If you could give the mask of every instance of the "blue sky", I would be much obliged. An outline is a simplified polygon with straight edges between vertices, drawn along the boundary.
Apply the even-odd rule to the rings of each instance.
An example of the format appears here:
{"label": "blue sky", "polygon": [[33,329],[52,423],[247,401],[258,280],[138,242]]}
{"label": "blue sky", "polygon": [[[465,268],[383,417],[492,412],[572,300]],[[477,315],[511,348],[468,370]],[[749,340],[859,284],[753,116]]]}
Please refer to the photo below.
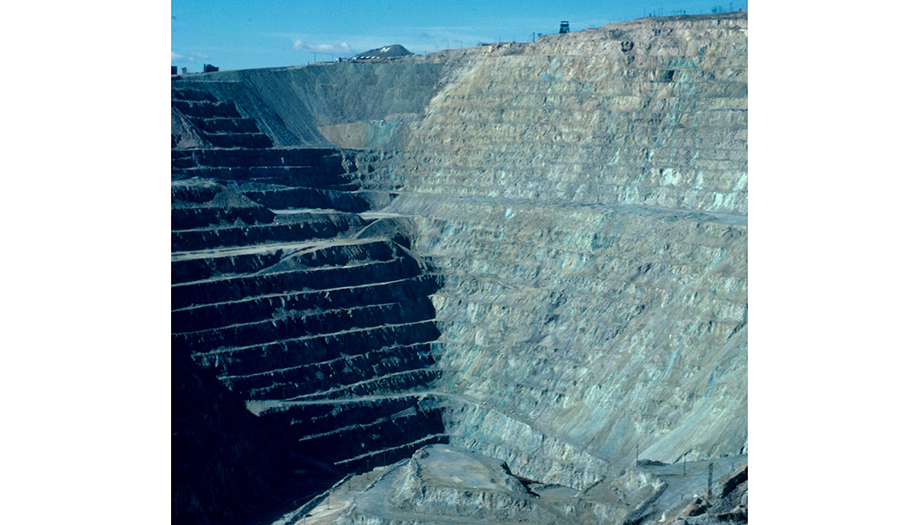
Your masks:
{"label": "blue sky", "polygon": [[622,0],[615,2],[599,2],[496,0],[489,1],[357,0],[270,0],[262,3],[235,0],[173,0],[171,4],[171,30],[172,64],[198,72],[206,62],[226,70],[297,65],[349,56],[383,45],[401,44],[414,53],[426,53],[448,48],[470,47],[482,42],[511,41],[531,41],[533,33],[553,33],[558,31],[560,20],[569,20],[572,31],[576,31],[653,14],[669,15],[682,10],[689,14],[709,13],[716,7],[739,9],[747,7],[747,2],[723,2],[719,0]]}

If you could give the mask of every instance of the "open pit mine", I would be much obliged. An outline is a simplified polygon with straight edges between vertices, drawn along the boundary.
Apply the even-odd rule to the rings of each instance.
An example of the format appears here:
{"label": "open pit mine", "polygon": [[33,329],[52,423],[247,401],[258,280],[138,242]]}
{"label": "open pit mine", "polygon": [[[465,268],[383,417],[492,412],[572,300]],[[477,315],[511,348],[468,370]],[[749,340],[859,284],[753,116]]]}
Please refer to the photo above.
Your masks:
{"label": "open pit mine", "polygon": [[747,231],[748,14],[742,13],[641,19],[579,32],[544,36],[534,43],[504,43],[388,59],[173,76],[171,86],[172,517],[176,524],[559,524],[742,523],[747,521],[747,357],[748,335]]}

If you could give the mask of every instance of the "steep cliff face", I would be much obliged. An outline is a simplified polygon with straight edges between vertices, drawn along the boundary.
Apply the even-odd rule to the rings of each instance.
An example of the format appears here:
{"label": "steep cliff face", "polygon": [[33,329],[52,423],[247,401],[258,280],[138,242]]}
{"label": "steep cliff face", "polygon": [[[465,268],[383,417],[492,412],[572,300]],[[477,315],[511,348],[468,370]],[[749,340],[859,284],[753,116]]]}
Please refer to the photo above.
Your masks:
{"label": "steep cliff face", "polygon": [[386,62],[354,62],[338,64],[318,64],[313,66],[231,71],[186,77],[184,83],[210,94],[217,99],[235,103],[248,115],[252,116],[276,146],[369,148],[390,149],[395,147],[409,122],[420,119],[429,101],[456,72],[484,52],[481,48],[420,56],[411,56]]}
{"label": "steep cliff face", "polygon": [[[615,462],[633,460],[636,447],[641,458],[672,462],[687,452],[701,458],[746,452],[747,245],[747,14],[640,20],[579,33],[544,37],[538,44],[497,46],[434,98],[381,182],[400,194],[388,210],[417,217],[416,251],[429,257],[444,276],[446,285],[433,297],[442,333],[441,387],[471,399],[479,408],[461,406],[447,421],[452,443],[492,452],[515,431],[517,420],[584,451]],[[484,410],[498,411],[509,422],[485,429]],[[525,450],[508,452],[510,462]]]}
{"label": "steep cliff face", "polygon": [[438,376],[430,344],[437,336],[429,294],[437,288],[439,279],[409,251],[408,228],[401,219],[377,219],[366,214],[380,197],[361,190],[355,165],[338,149],[278,148],[244,106],[205,90],[173,88],[173,112],[183,124],[173,128],[172,177],[172,314],[173,406],[173,522],[178,523],[238,523],[282,505],[305,501],[346,473],[403,459],[425,444],[445,441],[439,403],[421,391]]}
{"label": "steep cliff face", "polygon": [[[486,465],[509,485],[479,493],[498,513],[477,514],[477,520],[520,519],[533,507],[530,521],[640,523],[687,504],[680,495],[706,489],[704,464],[676,483],[669,472],[633,467],[637,459],[669,463],[685,458],[715,462],[719,480],[747,453],[747,16],[743,14],[639,20],[578,33],[545,36],[538,43],[496,45],[374,64],[346,64],[200,75],[181,80],[173,104],[173,221],[180,224],[173,233],[173,342],[245,399],[252,411],[289,428],[305,452],[319,451],[335,465],[357,473],[407,456],[426,443],[450,442],[442,457]],[[390,513],[371,493],[341,519],[356,523],[414,522],[429,514],[454,514],[448,498],[463,508],[477,508],[467,490],[425,483],[410,463],[366,482],[371,490],[394,497]],[[543,493],[521,492],[512,477]],[[287,148],[334,145],[355,150]],[[402,491],[406,482],[430,493]],[[667,496],[666,485],[685,492]]]}

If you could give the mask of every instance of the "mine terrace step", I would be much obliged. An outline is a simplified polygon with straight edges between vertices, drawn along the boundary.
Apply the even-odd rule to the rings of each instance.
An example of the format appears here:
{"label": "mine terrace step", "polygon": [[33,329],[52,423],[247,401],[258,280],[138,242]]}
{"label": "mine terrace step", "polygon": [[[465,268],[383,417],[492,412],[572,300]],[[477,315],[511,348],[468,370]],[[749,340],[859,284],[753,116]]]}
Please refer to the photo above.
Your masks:
{"label": "mine terrace step", "polygon": [[213,133],[201,132],[200,136],[215,147],[222,148],[267,148],[273,145],[272,140],[266,135],[262,133],[231,133],[225,132]]}
{"label": "mine terrace step", "polygon": [[417,263],[410,258],[398,258],[387,261],[379,261],[348,266],[293,270],[275,273],[267,273],[250,276],[230,277],[207,281],[172,285],[172,309],[190,306],[229,301],[256,295],[264,295],[291,291],[316,290],[350,286],[373,282],[395,280],[419,275],[421,271]]}
{"label": "mine terrace step", "polygon": [[[272,351],[262,354],[258,352],[226,353],[219,351],[192,355],[192,360],[222,377],[238,380],[251,380],[266,376],[268,381],[250,386],[270,385],[277,382],[283,384],[296,380],[297,384],[289,385],[296,390],[291,392],[290,397],[326,390],[335,386],[327,382],[329,377],[344,377],[340,384],[344,385],[360,381],[368,377],[386,374],[404,370],[431,367],[434,363],[429,331],[419,331],[427,337],[410,338],[426,340],[405,344],[383,339],[370,345],[348,346],[334,353],[309,345],[305,348],[298,348],[292,353]],[[288,398],[288,392],[276,392],[279,398]],[[320,343],[321,339],[306,339],[306,343]],[[329,334],[334,339],[341,340],[339,336]],[[350,379],[356,374],[361,374],[357,379]],[[313,377],[321,373],[321,377]]]}
{"label": "mine terrace step", "polygon": [[270,208],[284,209],[303,208],[317,208],[342,211],[352,213],[358,213],[369,210],[371,206],[363,194],[312,188],[288,188],[284,189],[257,191],[244,191],[245,195],[252,200]]}
{"label": "mine terrace step", "polygon": [[172,283],[177,284],[204,280],[212,278],[231,277],[254,273],[281,263],[282,267],[289,265],[294,268],[310,269],[331,266],[342,266],[364,262],[387,261],[399,256],[396,245],[389,241],[382,239],[347,240],[343,242],[331,239],[323,243],[314,241],[300,248],[281,248],[281,244],[269,245],[272,249],[251,250],[247,252],[236,250],[216,250],[199,252],[196,257],[186,257],[172,258]]}
{"label": "mine terrace step", "polygon": [[359,181],[351,173],[325,171],[308,166],[278,166],[224,167],[198,166],[192,157],[186,159],[173,157],[172,166],[172,177],[178,179],[201,178],[221,181],[260,182],[291,188],[296,187],[319,188],[347,188],[349,184],[359,186]]}
{"label": "mine terrace step", "polygon": [[[238,383],[244,378],[238,377],[222,381],[240,395],[247,396],[251,399],[266,399],[279,398],[285,393],[285,400],[300,399],[342,399],[350,397],[390,393],[399,393],[421,389],[428,389],[441,375],[441,371],[435,368],[402,371],[357,382],[352,385],[334,387],[324,392],[312,394],[299,392],[299,388],[290,381],[275,381],[270,379],[270,383],[254,388],[246,388]],[[265,380],[267,377],[263,376],[257,379]]]}
{"label": "mine terrace step", "polygon": [[[338,385],[323,391],[292,396],[287,396],[283,399],[289,401],[300,400],[333,399],[370,395],[376,393],[412,391],[417,388],[428,387],[430,383],[440,377],[441,370],[434,367],[427,367],[418,369],[404,370],[370,378],[347,385]],[[257,397],[264,389],[260,389],[256,391],[250,391],[251,397]],[[267,389],[270,393],[285,385],[274,385]]]}
{"label": "mine terrace step", "polygon": [[289,312],[281,318],[234,324],[219,328],[172,334],[173,348],[188,348],[195,353],[218,348],[260,345],[285,339],[291,339],[347,330],[367,328],[385,324],[389,325],[418,322],[433,318],[434,309],[426,295],[399,302],[321,311]]}
{"label": "mine terrace step", "polygon": [[[171,200],[172,204],[202,204],[210,202],[223,191],[223,187],[212,182],[208,182],[204,184],[196,183],[196,181],[183,181],[174,183],[171,185]],[[172,156],[173,160],[184,156],[176,155],[177,151],[173,151]]]}
{"label": "mine terrace step", "polygon": [[[361,239],[347,238],[337,239],[317,239],[306,241],[281,243],[275,242],[255,245],[226,248],[203,249],[194,251],[172,252],[171,257],[172,262],[196,259],[205,259],[272,252],[280,250],[291,250],[304,252],[308,250],[314,250],[331,245],[342,246],[360,243]],[[320,213],[317,215],[340,215],[339,211],[332,214]]]}
{"label": "mine terrace step", "polygon": [[[205,359],[207,363],[214,363],[216,359],[259,359],[261,355],[270,363],[287,368],[310,363],[337,359],[346,355],[360,354],[390,346],[410,346],[435,341],[439,336],[434,320],[426,320],[417,322],[390,325],[386,324],[374,327],[346,330],[333,333],[287,339],[264,344],[233,348],[221,348],[206,352],[196,352],[191,357],[196,361]],[[182,348],[173,348],[173,351],[186,351]]]}
{"label": "mine terrace step", "polygon": [[[173,332],[172,336],[180,336],[184,340],[208,340],[225,332],[247,330],[255,330],[255,327],[270,325],[304,323],[337,322],[341,319],[355,323],[379,322],[374,317],[396,314],[417,317],[421,315],[429,316],[428,312],[434,311],[424,301],[428,294],[394,296],[386,292],[382,298],[390,300],[385,302],[366,303],[348,306],[329,304],[330,292],[325,292],[319,295],[321,303],[310,301],[295,301],[297,307],[304,303],[310,308],[300,309],[287,309],[276,307],[273,311],[275,317],[265,316],[256,320],[248,320],[242,317],[222,317],[224,325],[207,328],[199,328],[190,323],[186,323],[191,330],[180,332]],[[351,328],[360,328],[371,325],[360,324]],[[289,328],[283,326],[284,334],[288,333]],[[378,295],[372,294],[370,298],[379,299]],[[244,346],[257,343],[244,343]],[[410,319],[403,322],[415,322]],[[353,290],[349,286],[346,290]]]}
{"label": "mine terrace step", "polygon": [[181,260],[171,262],[171,283],[178,284],[204,280],[215,277],[228,276],[237,276],[255,273],[280,262],[285,257],[285,250],[276,250],[271,252]]}
{"label": "mine terrace step", "polygon": [[[348,348],[346,352],[337,358],[324,361],[314,361],[292,366],[281,368],[285,363],[267,359],[263,362],[225,358],[219,359],[218,355],[194,356],[194,361],[220,376],[239,380],[244,379],[249,380],[263,376],[268,377],[268,383],[259,383],[263,385],[279,383],[290,386],[291,390],[276,392],[280,398],[290,397],[327,390],[337,384],[347,385],[361,381],[368,377],[381,376],[400,371],[433,367],[435,362],[430,343],[417,343],[410,345],[392,345],[356,353],[357,348]],[[293,361],[302,356],[290,356]],[[287,385],[291,381],[295,381],[294,385]]]}
{"label": "mine terrace step", "polygon": [[334,399],[326,399],[291,401],[282,399],[250,400],[245,402],[246,409],[257,416],[264,415],[271,420],[278,419],[278,424],[291,425],[298,424],[306,426],[321,423],[323,428],[334,428],[338,426],[350,424],[357,419],[353,414],[356,410],[369,410],[371,419],[399,412],[417,404],[427,403],[433,406],[444,406],[447,394],[437,390],[418,388],[412,391],[368,395]]}
{"label": "mine terrace step", "polygon": [[260,400],[245,401],[246,408],[257,415],[263,415],[285,426],[301,425],[306,433],[325,432],[332,429],[358,422],[360,413],[366,413],[366,419],[375,419],[392,415],[409,409],[426,400],[437,399],[441,394],[432,390],[418,390],[411,391],[351,397],[339,399],[325,399],[290,401],[282,399]]}
{"label": "mine terrace step", "polygon": [[194,117],[211,118],[216,117],[243,118],[233,102],[186,101],[178,100],[172,100],[172,107],[189,117]]}
{"label": "mine terrace step", "polygon": [[197,164],[190,150],[179,150],[171,149],[171,169],[186,169],[196,167]]}
{"label": "mine terrace step", "polygon": [[233,390],[240,392],[250,392],[253,397],[292,399],[316,399],[315,395],[321,393],[326,397],[345,397],[348,393],[355,395],[387,390],[398,392],[421,387],[423,381],[428,382],[440,376],[440,371],[434,368],[434,359],[414,353],[408,355],[393,357],[377,353],[375,359],[385,359],[375,368],[370,360],[362,359],[335,363],[336,368],[301,366],[265,371],[252,374],[219,376],[221,380]]}
{"label": "mine terrace step", "polygon": [[[449,436],[442,432],[428,435],[419,439],[382,449],[372,451],[347,459],[336,461],[334,465],[342,465],[352,469],[361,469],[367,471],[376,466],[389,464],[396,461],[397,458],[402,459],[409,457],[414,451],[427,445],[436,444],[449,444]],[[433,519],[433,516],[429,515],[427,519]],[[381,455],[385,457],[378,457]]]}
{"label": "mine terrace step", "polygon": [[386,261],[396,257],[406,257],[405,254],[398,253],[398,248],[394,243],[384,239],[372,238],[374,239],[364,239],[318,246],[312,249],[300,252],[291,256],[296,262],[307,267],[338,266],[360,261]]}
{"label": "mine terrace step", "polygon": [[307,222],[279,224],[279,223],[233,227],[206,228],[189,230],[179,230],[171,232],[171,248],[173,252],[190,252],[207,249],[285,242],[296,242],[332,238],[352,230],[356,230],[364,226],[362,219],[352,220],[354,217],[342,217],[338,218],[325,217],[317,222]]}
{"label": "mine terrace step", "polygon": [[235,133],[260,133],[259,127],[253,119],[245,118],[236,118],[218,117],[216,118],[189,118],[188,120],[202,132],[211,133],[218,133],[222,132]]}
{"label": "mine terrace step", "polygon": [[299,440],[301,450],[325,452],[328,457],[333,457],[339,460],[355,458],[371,453],[380,454],[396,448],[398,443],[406,443],[418,441],[444,432],[440,412],[432,410],[425,411],[416,410],[376,420],[370,422],[341,428],[332,433]]}
{"label": "mine terrace step", "polygon": [[182,88],[173,88],[171,91],[173,100],[190,101],[201,101],[216,102],[217,100],[212,94],[206,91]]}
{"label": "mine terrace step", "polygon": [[382,425],[411,417],[415,417],[419,412],[416,405],[414,404],[402,411],[387,416],[376,418],[369,417],[359,422],[351,423],[324,431],[317,433],[302,433],[297,441],[306,442],[316,440],[355,431],[364,431],[375,428]]}
{"label": "mine terrace step", "polygon": [[177,310],[172,312],[172,331],[176,333],[221,328],[236,318],[246,322],[271,320],[279,312],[297,311],[319,309],[324,311],[336,308],[349,308],[367,305],[382,304],[430,295],[438,289],[435,277],[430,275],[423,275],[405,279],[343,287],[317,291],[294,292],[283,294],[275,294]]}
{"label": "mine terrace step", "polygon": [[172,208],[171,213],[171,220],[172,230],[191,230],[209,228],[226,224],[232,224],[239,220],[246,225],[272,224],[275,218],[274,212],[261,206],[194,206],[196,207]]}
{"label": "mine terrace step", "polygon": [[266,149],[200,149],[190,150],[192,157],[198,166],[233,167],[276,167],[307,166],[317,170],[322,170],[326,173],[340,174],[345,172],[343,165],[343,157],[340,150],[328,148],[268,148]]}

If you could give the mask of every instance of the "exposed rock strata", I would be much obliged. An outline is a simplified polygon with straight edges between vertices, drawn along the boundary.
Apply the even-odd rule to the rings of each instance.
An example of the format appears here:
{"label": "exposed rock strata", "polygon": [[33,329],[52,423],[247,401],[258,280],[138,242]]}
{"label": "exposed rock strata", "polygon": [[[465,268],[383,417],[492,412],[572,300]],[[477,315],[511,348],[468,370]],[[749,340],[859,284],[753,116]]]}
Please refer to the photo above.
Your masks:
{"label": "exposed rock strata", "polygon": [[[426,444],[441,441],[504,463],[511,476],[527,480],[529,493],[473,493],[429,485],[408,471],[405,480],[429,495],[397,489],[391,516],[348,501],[349,514],[330,512],[319,519],[367,523],[452,521],[450,514],[493,509],[468,518],[500,521],[637,523],[670,519],[706,486],[703,472],[666,479],[678,458],[717,461],[716,480],[728,479],[733,459],[747,452],[747,17],[741,14],[639,20],[578,33],[545,36],[536,44],[506,44],[373,64],[345,64],[202,75],[176,84],[173,103],[173,346],[212,371],[267,421],[280,421],[308,452],[319,451],[335,465],[356,473],[406,457]],[[683,520],[745,520],[747,508],[729,494],[712,495],[701,516],[683,516]],[[664,465],[633,470],[635,455]],[[327,141],[362,150],[329,150]]]}
{"label": "exposed rock strata", "polygon": [[[747,107],[746,14],[704,19],[641,20],[580,33],[545,37],[538,44],[498,46],[432,99],[421,122],[415,124],[397,159],[381,172],[381,183],[399,194],[386,211],[417,217],[416,250],[430,259],[445,279],[434,300],[441,329],[441,388],[460,393],[498,411],[554,433],[580,450],[623,464],[639,449],[642,458],[673,462],[688,450],[698,458],[740,453],[746,445],[747,208],[746,111]],[[481,414],[448,420],[448,433],[457,435],[453,428],[478,426]],[[502,430],[493,439],[501,443],[507,436]]]}

